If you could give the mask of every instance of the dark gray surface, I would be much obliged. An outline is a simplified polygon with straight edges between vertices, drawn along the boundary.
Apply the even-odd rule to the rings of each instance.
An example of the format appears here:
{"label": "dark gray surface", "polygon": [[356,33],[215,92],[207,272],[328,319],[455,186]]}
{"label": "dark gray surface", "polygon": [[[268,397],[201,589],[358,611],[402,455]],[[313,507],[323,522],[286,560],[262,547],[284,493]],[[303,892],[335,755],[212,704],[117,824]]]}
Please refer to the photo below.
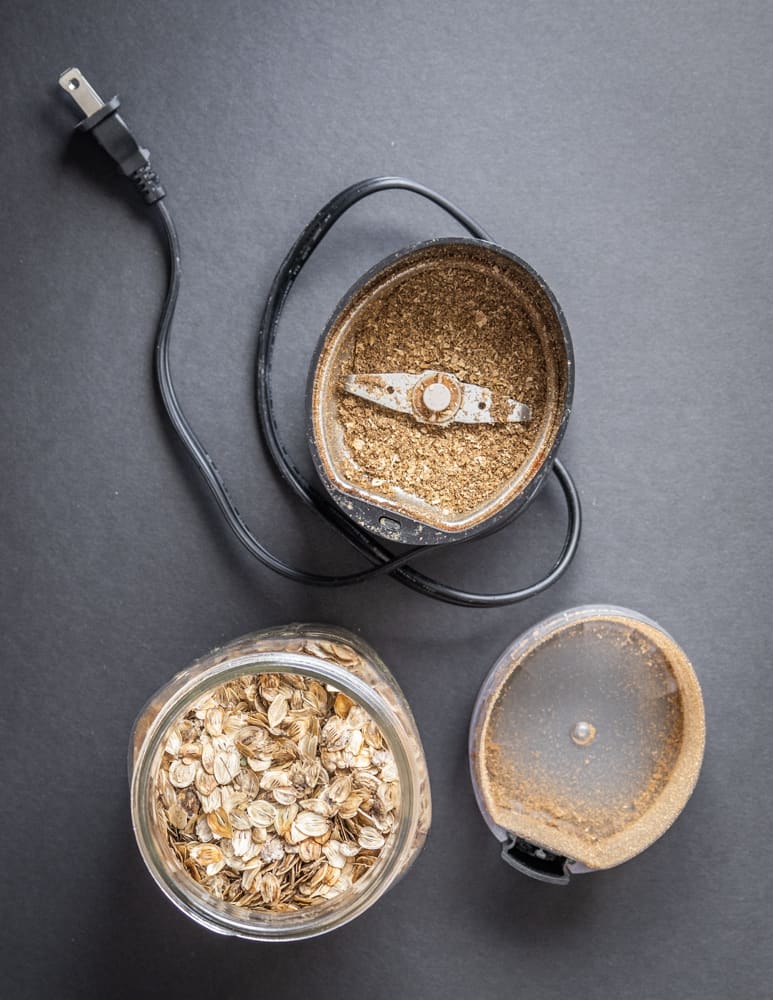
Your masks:
{"label": "dark gray surface", "polygon": [[[769,998],[773,963],[771,936],[771,479],[771,6],[757,3],[302,3],[4,3],[2,82],[3,129],[2,595],[5,695],[2,701],[2,996],[7,997],[396,997]],[[583,491],[586,519],[580,554],[564,580],[545,596],[509,610],[465,612],[429,602],[387,580],[339,593],[306,590],[272,577],[237,551],[162,423],[151,377],[150,343],[163,286],[162,258],[154,233],[108,166],[69,145],[70,111],[52,85],[73,62],[107,95],[122,94],[126,118],[155,153],[183,239],[186,277],[173,354],[180,395],[251,523],[285,554],[326,569],[356,562],[276,481],[256,440],[251,392],[254,331],[263,296],[286,247],[325,199],[356,178],[404,172],[454,198],[546,277],[566,312],[577,354],[576,407],[562,452]],[[392,666],[416,712],[433,780],[435,820],[427,848],[407,878],[364,917],[333,935],[299,945],[265,946],[218,938],[190,924],[163,899],[140,864],[128,822],[125,752],[131,722],[146,698],[180,666],[227,637],[290,619],[320,619],[361,630]],[[618,870],[578,879],[565,891],[533,883],[506,869],[474,805],[466,768],[466,726],[476,690],[493,659],[514,635],[549,612],[594,600],[639,608],[674,633],[694,661],[707,700],[708,746],[702,779],[681,820],[655,847]],[[385,253],[418,239],[453,232],[441,215],[405,194],[384,194],[357,208],[313,259],[288,310],[276,376],[297,447],[302,447],[300,399],[313,344],[335,302],[352,281]],[[425,560],[442,577],[495,588],[530,579],[547,564],[564,522],[555,483],[523,518],[498,537]]]}

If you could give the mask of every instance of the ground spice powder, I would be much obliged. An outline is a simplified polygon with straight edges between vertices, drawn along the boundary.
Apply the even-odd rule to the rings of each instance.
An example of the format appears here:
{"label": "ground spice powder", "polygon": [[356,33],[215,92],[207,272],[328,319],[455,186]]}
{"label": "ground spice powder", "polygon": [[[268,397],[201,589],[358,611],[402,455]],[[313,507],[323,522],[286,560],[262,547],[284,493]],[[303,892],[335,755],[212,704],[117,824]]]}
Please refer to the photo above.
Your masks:
{"label": "ground spice powder", "polygon": [[524,302],[529,290],[516,284],[496,263],[441,257],[412,270],[364,303],[352,320],[350,334],[353,340],[352,373],[445,371],[464,381],[490,388],[496,401],[512,398],[530,405],[533,417],[528,424],[450,424],[440,427],[417,423],[412,416],[388,410],[339,390],[338,411],[347,452],[343,473],[354,485],[391,497],[401,490],[451,516],[470,513],[498,494],[519,471],[540,439],[548,394],[548,378],[543,341],[546,323],[541,313]]}

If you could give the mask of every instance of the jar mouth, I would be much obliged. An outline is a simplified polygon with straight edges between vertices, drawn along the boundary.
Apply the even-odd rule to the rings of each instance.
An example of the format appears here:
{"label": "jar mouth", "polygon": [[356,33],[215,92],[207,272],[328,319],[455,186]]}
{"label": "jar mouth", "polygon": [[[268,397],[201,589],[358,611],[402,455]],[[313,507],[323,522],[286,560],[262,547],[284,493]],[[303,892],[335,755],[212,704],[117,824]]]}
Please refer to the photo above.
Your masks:
{"label": "jar mouth", "polygon": [[[215,932],[257,940],[297,940],[322,934],[352,920],[375,902],[400,874],[402,856],[416,835],[418,790],[405,745],[405,734],[387,702],[369,684],[337,665],[305,654],[282,652],[259,652],[230,658],[209,668],[186,683],[159,711],[137,752],[131,778],[131,817],[139,850],[152,877],[170,901],[186,915]],[[394,759],[400,783],[400,811],[396,829],[373,868],[341,895],[292,912],[261,911],[218,900],[194,881],[171,854],[167,856],[154,819],[155,777],[165,738],[170,726],[209,690],[229,680],[250,673],[301,674],[336,688],[365,709],[380,729]]]}

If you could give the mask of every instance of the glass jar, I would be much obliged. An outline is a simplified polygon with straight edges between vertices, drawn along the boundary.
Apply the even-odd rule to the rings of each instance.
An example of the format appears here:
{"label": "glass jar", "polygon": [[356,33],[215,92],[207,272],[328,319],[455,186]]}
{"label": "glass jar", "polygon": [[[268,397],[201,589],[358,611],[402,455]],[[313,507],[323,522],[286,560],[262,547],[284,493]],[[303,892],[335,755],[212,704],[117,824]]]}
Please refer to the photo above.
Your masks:
{"label": "glass jar", "polygon": [[[343,925],[366,910],[408,870],[423,846],[431,820],[431,800],[425,756],[409,705],[393,676],[372,649],[358,637],[340,628],[297,624],[248,634],[205,656],[174,677],[154,695],[138,717],[132,733],[129,761],[132,821],[139,849],[150,873],[165,895],[186,915],[215,932],[257,940],[296,940],[321,934]],[[341,895],[289,912],[262,911],[220,900],[203,888],[185,871],[168,842],[166,832],[157,819],[155,783],[169,728],[211,689],[244,674],[301,674],[337,690],[361,706],[378,726],[394,758],[400,789],[397,825],[373,867]]]}

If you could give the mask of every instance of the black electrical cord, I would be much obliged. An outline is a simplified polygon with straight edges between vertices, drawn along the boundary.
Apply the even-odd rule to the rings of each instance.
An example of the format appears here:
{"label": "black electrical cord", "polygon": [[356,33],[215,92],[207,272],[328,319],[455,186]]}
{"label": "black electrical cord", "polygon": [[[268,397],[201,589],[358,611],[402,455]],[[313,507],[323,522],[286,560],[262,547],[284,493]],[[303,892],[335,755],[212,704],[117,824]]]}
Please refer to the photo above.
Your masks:
{"label": "black electrical cord", "polygon": [[171,423],[181,442],[204,478],[231,530],[250,553],[268,568],[299,583],[321,586],[341,586],[359,582],[373,575],[390,571],[419,553],[415,550],[408,551],[384,564],[344,576],[329,576],[310,573],[291,566],[270,552],[248,528],[231,498],[214,462],[192,429],[178,401],[172,380],[170,364],[170,334],[180,286],[180,247],[175,225],[164,203],[160,200],[155,203],[165,234],[169,261],[169,280],[159,322],[155,346],[155,371],[163,404]]}
{"label": "black electrical cord", "polygon": [[[272,355],[282,311],[294,282],[309,257],[335,223],[350,208],[364,198],[379,191],[399,189],[414,193],[437,204],[475,238],[491,242],[491,238],[479,224],[451,202],[427,187],[406,178],[384,176],[361,181],[342,191],[322,208],[298,237],[280,267],[268,294],[258,332],[257,365],[257,404],[261,431],[271,457],[284,478],[301,500],[321,514],[356,548],[374,562],[378,571],[387,571],[409,587],[434,598],[458,605],[491,607],[516,603],[536,595],[551,586],[565,571],[575,554],[581,532],[581,508],[578,494],[570,474],[558,459],[552,464],[568,505],[568,526],[561,552],[548,574],[534,584],[514,591],[492,594],[483,594],[454,588],[402,564],[431,547],[422,546],[401,557],[401,565],[396,565],[389,551],[355,523],[343,515],[329,498],[311,485],[296,466],[281,439],[276,419],[270,377]],[[441,547],[460,543],[444,542]]]}
{"label": "black electrical cord", "polygon": [[291,566],[270,552],[250,531],[231,498],[215,464],[192,429],[177,398],[172,379],[169,352],[171,329],[179,291],[181,267],[179,241],[171,215],[163,202],[165,192],[150,164],[149,154],[136,141],[117,111],[120,103],[116,97],[105,104],[76,68],[61,76],[60,85],[68,91],[86,116],[79,128],[90,133],[133,182],[146,203],[154,207],[165,233],[169,267],[167,290],[161,312],[155,344],[155,370],[163,405],[177,436],[199,470],[233,533],[247,550],[265,566],[294,581],[317,586],[334,587],[352,584],[387,573],[412,589],[439,600],[461,606],[493,607],[516,603],[546,590],[564,573],[576,552],[581,530],[581,508],[577,490],[566,468],[556,459],[552,465],[568,505],[568,526],[562,549],[551,570],[538,582],[517,590],[492,594],[478,593],[456,588],[430,578],[405,564],[436,546],[419,546],[396,556],[351,520],[302,476],[279,435],[269,374],[279,320],[288,295],[305,262],[337,220],[353,205],[377,191],[400,189],[412,192],[437,204],[477,239],[491,241],[483,229],[471,218],[446,199],[422,185],[400,177],[377,177],[352,185],[331,200],[302,232],[280,267],[269,292],[258,331],[256,383],[259,422],[268,451],[285,480],[300,499],[330,522],[373,565],[353,574],[339,575],[314,574]]}

